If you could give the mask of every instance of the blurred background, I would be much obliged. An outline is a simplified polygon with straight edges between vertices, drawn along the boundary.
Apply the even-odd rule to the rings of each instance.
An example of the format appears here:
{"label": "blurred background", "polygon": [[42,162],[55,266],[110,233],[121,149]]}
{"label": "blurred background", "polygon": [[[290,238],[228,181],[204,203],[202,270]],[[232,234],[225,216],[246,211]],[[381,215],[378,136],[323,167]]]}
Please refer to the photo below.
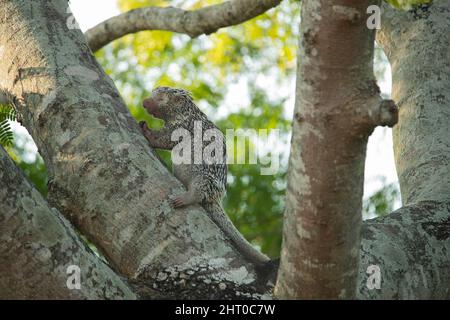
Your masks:
{"label": "blurred background", "polygon": [[[226,211],[244,236],[271,257],[279,256],[281,241],[281,231],[292,116],[294,105],[297,37],[299,32],[300,9],[298,1],[290,0],[263,15],[241,25],[227,28],[208,36],[191,39],[187,36],[163,31],[147,31],[123,37],[96,53],[96,57],[107,73],[114,81],[136,120],[146,120],[150,127],[159,127],[162,123],[146,114],[140,104],[155,86],[169,86],[185,88],[190,91],[200,108],[224,131],[228,129],[279,129],[279,139],[268,144],[262,153],[276,152],[280,153],[280,168],[275,175],[260,175],[260,164],[229,164],[228,190],[224,205]],[[363,217],[367,219],[386,214],[400,207],[401,202],[393,156],[391,128],[377,128],[370,138],[367,152]],[[131,9],[146,6],[176,6],[185,9],[194,9],[219,2],[223,0],[176,0],[172,1],[154,0],[71,0],[70,7],[83,32],[110,17]],[[45,166],[32,139],[24,127],[17,122],[7,120],[13,134],[12,142],[3,142],[9,153],[42,194],[47,195],[46,183],[47,176]],[[377,48],[375,59],[376,76],[383,93],[387,98],[390,94],[391,82],[390,67],[383,52]],[[159,152],[166,163],[170,167],[170,153]],[[253,141],[247,150],[238,152],[252,152],[257,144]]]}

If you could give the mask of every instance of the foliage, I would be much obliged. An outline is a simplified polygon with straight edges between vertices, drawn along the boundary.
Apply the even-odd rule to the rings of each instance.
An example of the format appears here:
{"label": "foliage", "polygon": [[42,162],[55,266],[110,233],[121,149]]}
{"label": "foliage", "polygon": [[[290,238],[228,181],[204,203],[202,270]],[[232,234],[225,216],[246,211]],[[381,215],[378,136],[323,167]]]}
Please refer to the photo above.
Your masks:
{"label": "foliage", "polygon": [[11,123],[17,119],[17,115],[14,107],[10,105],[0,105],[0,143],[6,150],[10,156],[25,175],[35,186],[40,193],[45,196],[47,195],[47,174],[45,165],[40,155],[35,152],[31,152],[28,150],[30,145],[33,147],[34,143],[29,135],[23,135],[17,136],[11,126]]}
{"label": "foliage", "polygon": [[413,7],[418,5],[431,3],[433,1],[431,0],[387,0],[388,3],[397,8],[405,10],[409,10]]}
{"label": "foliage", "polygon": [[28,134],[19,134],[14,133],[13,145],[6,148],[6,150],[11,157],[29,180],[33,183],[38,191],[45,197],[47,194],[47,171],[43,160],[39,154],[34,150],[34,143]]}
{"label": "foliage", "polygon": [[[278,256],[281,246],[282,215],[284,208],[284,196],[286,189],[287,154],[284,154],[285,159],[280,159],[280,166],[274,175],[262,175],[260,170],[263,166],[259,160],[257,164],[232,164],[228,165],[230,174],[227,195],[224,204],[227,213],[247,239],[261,246],[262,251],[272,256]],[[290,122],[283,115],[284,99],[271,102],[264,90],[250,86],[250,94],[251,98],[249,106],[218,121],[217,125],[223,130],[227,128],[254,128],[277,129],[280,133],[280,139],[275,142],[282,145],[284,150],[289,150],[289,140]],[[250,141],[247,150],[247,160],[251,151],[257,151],[254,141]],[[235,154],[241,150],[236,150]]]}
{"label": "foliage", "polygon": [[45,165],[41,157],[36,157],[36,161],[28,162],[21,160],[18,164],[19,168],[20,168],[27,178],[28,180],[32,181],[38,191],[45,197],[47,196],[47,173]]}
{"label": "foliage", "polygon": [[11,130],[10,121],[15,120],[16,118],[16,113],[14,108],[8,105],[0,105],[0,145],[2,145],[6,147],[12,145],[13,139],[13,131]]}
{"label": "foliage", "polygon": [[363,212],[365,216],[373,217],[376,216],[383,216],[388,214],[393,211],[395,202],[399,199],[400,193],[397,184],[386,184],[383,188],[382,188],[369,197],[364,203],[363,208]]}

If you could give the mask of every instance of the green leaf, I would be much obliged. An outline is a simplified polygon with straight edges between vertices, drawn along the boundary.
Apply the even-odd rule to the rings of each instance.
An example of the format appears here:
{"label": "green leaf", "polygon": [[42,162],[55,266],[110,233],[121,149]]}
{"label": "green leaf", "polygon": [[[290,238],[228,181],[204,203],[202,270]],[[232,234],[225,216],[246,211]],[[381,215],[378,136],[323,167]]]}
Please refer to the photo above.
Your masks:
{"label": "green leaf", "polygon": [[5,147],[11,146],[13,141],[13,133],[9,121],[12,121],[16,119],[16,113],[14,108],[10,106],[4,105],[0,105],[0,144],[4,146]]}

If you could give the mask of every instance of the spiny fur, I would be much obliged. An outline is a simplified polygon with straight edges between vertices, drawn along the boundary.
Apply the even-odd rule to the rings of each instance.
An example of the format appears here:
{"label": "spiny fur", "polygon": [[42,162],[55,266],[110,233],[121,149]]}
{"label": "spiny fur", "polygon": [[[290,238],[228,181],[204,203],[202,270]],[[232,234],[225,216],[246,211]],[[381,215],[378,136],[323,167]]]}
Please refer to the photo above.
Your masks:
{"label": "spiny fur", "polygon": [[[231,241],[246,259],[258,266],[264,265],[270,261],[267,257],[255,249],[241,234],[233,224],[222,208],[221,203],[226,191],[227,168],[226,159],[226,146],[225,139],[220,131],[195,104],[191,95],[187,90],[167,87],[158,87],[152,91],[152,97],[163,97],[164,105],[158,106],[161,118],[165,121],[165,127],[158,131],[148,129],[145,124],[141,124],[144,133],[152,147],[161,148],[171,150],[177,142],[171,142],[171,133],[178,128],[185,128],[193,138],[195,121],[201,121],[203,133],[209,129],[214,129],[221,135],[223,146],[223,162],[216,164],[209,164],[204,161],[200,164],[188,164],[174,165],[174,175],[186,186],[189,201],[185,204],[199,203],[204,207],[213,221]],[[209,142],[204,140],[202,150]],[[190,149],[194,151],[194,138]]]}

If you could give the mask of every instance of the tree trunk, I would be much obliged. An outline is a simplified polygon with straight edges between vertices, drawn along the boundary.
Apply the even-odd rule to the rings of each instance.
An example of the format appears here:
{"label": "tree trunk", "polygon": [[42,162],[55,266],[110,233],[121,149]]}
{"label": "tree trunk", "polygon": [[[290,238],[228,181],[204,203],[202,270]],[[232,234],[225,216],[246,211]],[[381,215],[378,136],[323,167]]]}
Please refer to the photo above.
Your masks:
{"label": "tree trunk", "polygon": [[301,28],[295,110],[288,177],[281,263],[276,290],[277,297],[287,298],[355,298],[359,253],[365,154],[368,137],[377,125],[393,125],[396,120],[396,107],[391,101],[382,101],[373,73],[374,32],[366,27],[366,8],[379,1],[344,1],[304,0],[302,10]]}
{"label": "tree trunk", "polygon": [[[450,122],[450,56],[449,52],[450,42],[450,2],[445,0],[434,0],[431,5],[419,7],[409,12],[397,11],[385,5],[382,20],[382,30],[377,34],[377,39],[385,51],[391,64],[393,79],[392,96],[400,108],[398,125],[394,127],[394,151],[404,207],[385,218],[375,219],[366,223],[363,233],[362,256],[362,265],[378,264],[382,273],[382,285],[380,290],[369,291],[364,285],[367,276],[360,280],[360,294],[365,298],[402,299],[450,299],[450,136],[448,127]],[[360,269],[360,276],[365,274]]]}

